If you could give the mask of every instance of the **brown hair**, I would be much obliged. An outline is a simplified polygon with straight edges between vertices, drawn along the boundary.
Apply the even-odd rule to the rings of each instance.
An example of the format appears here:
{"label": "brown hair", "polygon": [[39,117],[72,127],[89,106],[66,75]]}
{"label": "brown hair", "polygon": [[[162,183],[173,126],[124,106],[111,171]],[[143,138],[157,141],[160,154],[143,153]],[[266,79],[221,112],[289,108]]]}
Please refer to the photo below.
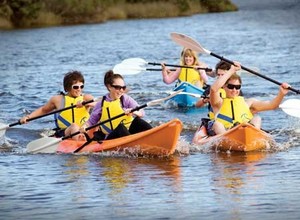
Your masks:
{"label": "brown hair", "polygon": [[119,73],[114,73],[113,70],[110,70],[106,72],[104,78],[104,83],[107,88],[108,85],[112,85],[113,84],[115,79],[119,78],[124,80],[122,76],[123,75],[117,74]]}
{"label": "brown hair", "polygon": [[231,64],[230,64],[227,62],[223,60],[219,61],[216,65],[215,68],[216,74],[218,70],[218,69],[225,70],[229,70],[231,68]]}
{"label": "brown hair", "polygon": [[241,85],[242,83],[241,77],[237,74],[235,72],[232,76],[231,74],[231,77],[227,80],[225,84],[226,84],[231,80],[238,80],[240,83]]}
{"label": "brown hair", "polygon": [[67,73],[66,73],[63,80],[63,84],[65,92],[67,92],[71,90],[72,89],[72,85],[76,82],[78,81],[83,83],[84,85],[84,78],[81,72],[79,71],[71,71]]}

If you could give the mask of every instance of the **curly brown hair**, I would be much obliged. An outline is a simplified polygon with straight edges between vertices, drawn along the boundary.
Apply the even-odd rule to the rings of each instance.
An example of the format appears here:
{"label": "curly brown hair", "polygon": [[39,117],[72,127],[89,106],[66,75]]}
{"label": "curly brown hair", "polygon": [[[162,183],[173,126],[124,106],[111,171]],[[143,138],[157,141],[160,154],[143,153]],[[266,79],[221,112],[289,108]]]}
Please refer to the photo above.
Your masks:
{"label": "curly brown hair", "polygon": [[74,70],[76,71],[71,71],[65,74],[63,82],[63,84],[65,92],[67,92],[71,90],[72,89],[72,85],[77,82],[78,82],[78,81],[83,83],[84,85],[84,78],[81,72]]}

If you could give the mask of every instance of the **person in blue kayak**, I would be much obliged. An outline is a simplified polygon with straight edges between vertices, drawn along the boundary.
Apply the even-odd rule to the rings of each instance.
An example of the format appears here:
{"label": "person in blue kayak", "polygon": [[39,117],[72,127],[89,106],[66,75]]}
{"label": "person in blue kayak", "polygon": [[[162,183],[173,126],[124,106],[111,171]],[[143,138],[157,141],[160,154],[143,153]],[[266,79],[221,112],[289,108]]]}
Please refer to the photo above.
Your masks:
{"label": "person in blue kayak", "polygon": [[[62,109],[70,106],[75,105],[76,107],[60,112],[55,114],[55,121],[56,127],[54,137],[60,137],[67,136],[71,134],[79,131],[81,125],[83,125],[88,119],[90,115],[89,112],[91,108],[95,105],[94,101],[83,106],[81,102],[93,100],[95,98],[90,94],[84,94],[83,91],[85,82],[84,77],[80,71],[71,71],[66,73],[63,80],[63,84],[65,93],[58,94],[51,97],[46,104],[37,109],[29,114],[21,118],[20,121],[22,124],[27,122],[28,119],[50,113],[51,111]],[[83,140],[85,139],[84,135],[80,134],[72,137],[75,140]]]}
{"label": "person in blue kayak", "polygon": [[[124,81],[123,77],[119,74],[109,70],[104,77],[104,83],[108,91],[108,92],[104,97],[103,95],[102,101],[99,101],[94,108],[88,121],[84,123],[80,130],[84,133],[86,128],[94,125],[103,121],[108,121],[107,123],[102,124],[96,129],[90,129],[87,133],[89,137],[98,140],[108,139],[112,139],[136,133],[144,131],[153,128],[150,124],[141,118],[145,113],[143,109],[138,110],[131,113],[131,110],[139,106],[138,104],[133,98],[126,94],[127,88]],[[125,115],[110,121],[109,119],[117,116],[122,114],[125,113]]]}
{"label": "person in blue kayak", "polygon": [[[210,89],[210,103],[213,110],[215,116],[214,121],[212,128],[215,134],[221,134],[238,123],[248,122],[252,124],[257,128],[261,129],[261,122],[260,117],[254,117],[254,113],[255,114],[262,111],[273,110],[279,107],[279,105],[289,90],[290,85],[286,83],[282,83],[280,87],[277,96],[271,100],[265,101],[258,100],[254,98],[244,99],[244,97],[240,95],[241,85],[242,87],[242,82],[241,77],[235,72],[241,69],[241,65],[237,62],[234,62],[235,65],[231,65],[230,69],[227,71],[225,71],[223,75],[218,77],[212,85]],[[219,92],[222,87],[226,94],[225,98],[221,97]]]}
{"label": "person in blue kayak", "polygon": [[161,63],[162,67],[162,72],[163,82],[167,84],[171,84],[177,80],[177,85],[181,83],[182,82],[188,82],[198,87],[203,88],[206,83],[207,83],[208,79],[207,75],[205,70],[199,70],[196,68],[207,68],[207,65],[204,63],[199,61],[196,52],[190,49],[186,48],[184,48],[181,53],[180,65],[185,66],[194,67],[192,68],[187,68],[181,67],[177,68],[174,70],[172,70],[166,67],[164,63]]}

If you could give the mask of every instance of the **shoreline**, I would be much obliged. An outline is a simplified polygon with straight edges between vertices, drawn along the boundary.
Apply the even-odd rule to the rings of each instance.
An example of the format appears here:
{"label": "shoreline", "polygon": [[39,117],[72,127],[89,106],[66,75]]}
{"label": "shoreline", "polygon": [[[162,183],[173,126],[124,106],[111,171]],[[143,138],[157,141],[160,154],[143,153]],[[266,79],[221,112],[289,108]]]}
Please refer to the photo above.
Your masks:
{"label": "shoreline", "polygon": [[58,26],[104,23],[108,21],[134,19],[168,18],[190,16],[198,14],[236,11],[238,10],[237,6],[230,0],[209,1],[199,0],[189,0],[185,1],[179,0],[159,0],[161,1],[149,0],[138,1],[130,0],[115,0],[114,3],[108,2],[110,3],[100,1],[86,0],[81,2],[77,5],[73,5],[66,1],[62,0],[52,1],[51,3],[38,0],[33,3],[25,3],[20,0],[16,0],[19,4],[12,4],[8,1],[4,3],[0,4],[0,30],[7,30],[33,28],[40,28]]}

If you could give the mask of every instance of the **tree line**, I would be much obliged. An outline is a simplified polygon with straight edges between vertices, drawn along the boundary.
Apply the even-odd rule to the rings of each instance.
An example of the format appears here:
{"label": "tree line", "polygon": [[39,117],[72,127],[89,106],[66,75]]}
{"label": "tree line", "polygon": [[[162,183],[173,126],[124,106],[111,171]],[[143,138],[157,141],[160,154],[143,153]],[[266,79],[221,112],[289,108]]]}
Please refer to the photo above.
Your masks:
{"label": "tree line", "polygon": [[199,13],[231,11],[237,10],[237,7],[229,0],[0,0],[0,28],[26,28],[64,25],[90,23],[98,23],[113,19],[159,18],[168,17],[187,16]]}

